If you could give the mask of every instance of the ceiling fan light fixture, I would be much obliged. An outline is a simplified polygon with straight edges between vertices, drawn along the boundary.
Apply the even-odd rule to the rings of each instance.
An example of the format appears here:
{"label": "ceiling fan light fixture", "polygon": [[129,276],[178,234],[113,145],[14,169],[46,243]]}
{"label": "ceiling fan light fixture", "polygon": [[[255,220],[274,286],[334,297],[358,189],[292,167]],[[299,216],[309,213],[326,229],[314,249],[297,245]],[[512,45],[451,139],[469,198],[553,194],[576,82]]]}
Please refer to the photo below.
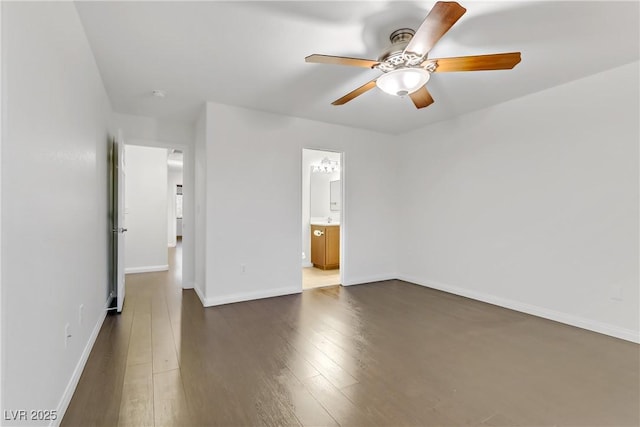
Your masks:
{"label": "ceiling fan light fixture", "polygon": [[388,72],[380,76],[376,81],[376,85],[384,92],[395,96],[405,96],[418,90],[426,84],[430,77],[430,73],[422,68],[404,68]]}

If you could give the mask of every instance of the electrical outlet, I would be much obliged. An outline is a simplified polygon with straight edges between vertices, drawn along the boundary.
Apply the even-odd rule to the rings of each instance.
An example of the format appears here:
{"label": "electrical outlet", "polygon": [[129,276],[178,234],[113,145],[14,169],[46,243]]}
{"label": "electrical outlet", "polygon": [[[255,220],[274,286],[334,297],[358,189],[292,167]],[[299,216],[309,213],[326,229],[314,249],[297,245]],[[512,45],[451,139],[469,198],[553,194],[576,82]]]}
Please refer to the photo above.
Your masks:
{"label": "electrical outlet", "polygon": [[70,330],[70,325],[68,322],[65,326],[65,331],[64,329],[65,337],[65,348],[67,348],[69,339],[72,337]]}
{"label": "electrical outlet", "polygon": [[78,321],[79,325],[82,325],[83,323],[83,317],[84,305],[82,304],[80,304],[79,308]]}

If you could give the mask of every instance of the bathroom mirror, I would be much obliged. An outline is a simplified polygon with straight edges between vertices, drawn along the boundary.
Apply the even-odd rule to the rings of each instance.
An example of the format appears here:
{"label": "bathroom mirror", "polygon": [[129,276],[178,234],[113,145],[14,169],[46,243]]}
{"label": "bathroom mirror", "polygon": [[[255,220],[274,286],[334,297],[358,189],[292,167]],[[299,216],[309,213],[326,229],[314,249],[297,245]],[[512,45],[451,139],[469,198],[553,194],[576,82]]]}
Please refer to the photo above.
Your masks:
{"label": "bathroom mirror", "polygon": [[330,211],[341,211],[341,180],[336,180],[334,181],[330,181]]}

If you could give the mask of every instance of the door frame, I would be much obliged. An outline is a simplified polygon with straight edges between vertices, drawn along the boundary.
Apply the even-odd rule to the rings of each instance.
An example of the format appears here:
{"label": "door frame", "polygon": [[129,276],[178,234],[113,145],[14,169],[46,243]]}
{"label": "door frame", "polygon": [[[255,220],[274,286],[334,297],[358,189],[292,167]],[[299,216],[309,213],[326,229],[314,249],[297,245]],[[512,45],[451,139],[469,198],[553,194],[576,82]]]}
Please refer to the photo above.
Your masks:
{"label": "door frame", "polygon": [[[183,225],[182,248],[182,289],[193,289],[195,278],[195,197],[194,189],[195,182],[191,186],[185,185],[188,176],[193,176],[195,181],[195,174],[194,148],[186,144],[160,140],[153,140],[141,138],[132,138],[127,140],[127,145],[131,145],[169,149],[180,149],[183,153]],[[193,269],[190,280],[185,280],[185,266],[192,265]],[[184,217],[191,219],[187,223],[187,229],[184,228]],[[192,261],[189,263],[184,261],[188,260]],[[185,211],[189,213],[186,216]]]}
{"label": "door frame", "polygon": [[[320,151],[325,152],[340,154],[340,170],[341,192],[340,228],[340,265],[339,269],[340,279],[340,286],[344,286],[345,280],[345,273],[347,269],[347,258],[345,249],[348,245],[346,236],[347,222],[345,212],[347,211],[346,206],[346,187],[345,182],[346,172],[346,152],[335,149],[331,149],[315,147],[303,146],[300,151],[300,181],[301,185],[300,190],[299,208],[300,218],[302,217],[302,205],[304,189],[302,186],[304,170],[303,171],[304,150]],[[300,289],[303,290],[302,270],[300,280]],[[302,243],[302,230],[298,240]],[[308,255],[310,260],[310,252]]]}
{"label": "door frame", "polygon": [[[2,273],[2,263],[1,244],[0,246],[0,409],[4,411],[4,403],[5,381],[4,382],[5,363],[4,350],[5,346],[4,341],[6,336],[4,315],[2,295]],[[2,202],[1,192],[2,186],[1,177],[2,151],[3,143],[5,138],[4,133],[5,131],[2,125],[5,121],[5,111],[3,107],[4,103],[3,92],[3,87],[5,86],[3,69],[4,69],[1,52],[0,53],[0,237],[2,234]],[[2,3],[0,3],[0,46],[2,46]]]}
{"label": "door frame", "polygon": [[115,156],[112,160],[115,169],[113,170],[114,176],[112,177],[115,191],[113,195],[114,199],[115,215],[112,232],[115,233],[114,240],[114,260],[116,303],[116,309],[118,313],[121,313],[124,307],[124,300],[126,296],[125,263],[125,238],[124,233],[127,231],[125,227],[125,205],[126,171],[125,142],[121,128],[119,129],[115,138],[113,147],[112,156]]}

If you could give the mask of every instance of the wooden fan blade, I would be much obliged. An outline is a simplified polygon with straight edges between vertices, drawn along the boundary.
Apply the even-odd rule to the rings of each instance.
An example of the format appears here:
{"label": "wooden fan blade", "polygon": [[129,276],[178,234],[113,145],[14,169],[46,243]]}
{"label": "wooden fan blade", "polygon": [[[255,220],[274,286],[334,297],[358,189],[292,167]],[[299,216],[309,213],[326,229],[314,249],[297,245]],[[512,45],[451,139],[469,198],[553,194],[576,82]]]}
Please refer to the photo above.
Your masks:
{"label": "wooden fan blade", "polygon": [[316,63],[331,64],[351,66],[367,68],[371,68],[380,63],[377,61],[366,59],[355,58],[335,56],[315,54],[305,57],[305,61],[309,63]]}
{"label": "wooden fan blade", "polygon": [[434,62],[438,65],[434,72],[448,72],[471,71],[493,70],[512,69],[521,61],[521,52],[471,56],[433,59],[427,60],[423,65]]}
{"label": "wooden fan blade", "polygon": [[455,2],[437,2],[427,16],[403,52],[412,52],[421,55],[426,55],[435,45],[439,40],[458,20],[467,10]]}
{"label": "wooden fan blade", "polygon": [[376,86],[376,80],[372,80],[351,92],[340,98],[332,103],[332,105],[342,105],[350,101],[360,95],[368,91]]}
{"label": "wooden fan blade", "polygon": [[424,86],[417,91],[412,93],[409,95],[416,107],[416,108],[420,109],[431,105],[434,101],[431,95],[427,90],[426,86]]}

